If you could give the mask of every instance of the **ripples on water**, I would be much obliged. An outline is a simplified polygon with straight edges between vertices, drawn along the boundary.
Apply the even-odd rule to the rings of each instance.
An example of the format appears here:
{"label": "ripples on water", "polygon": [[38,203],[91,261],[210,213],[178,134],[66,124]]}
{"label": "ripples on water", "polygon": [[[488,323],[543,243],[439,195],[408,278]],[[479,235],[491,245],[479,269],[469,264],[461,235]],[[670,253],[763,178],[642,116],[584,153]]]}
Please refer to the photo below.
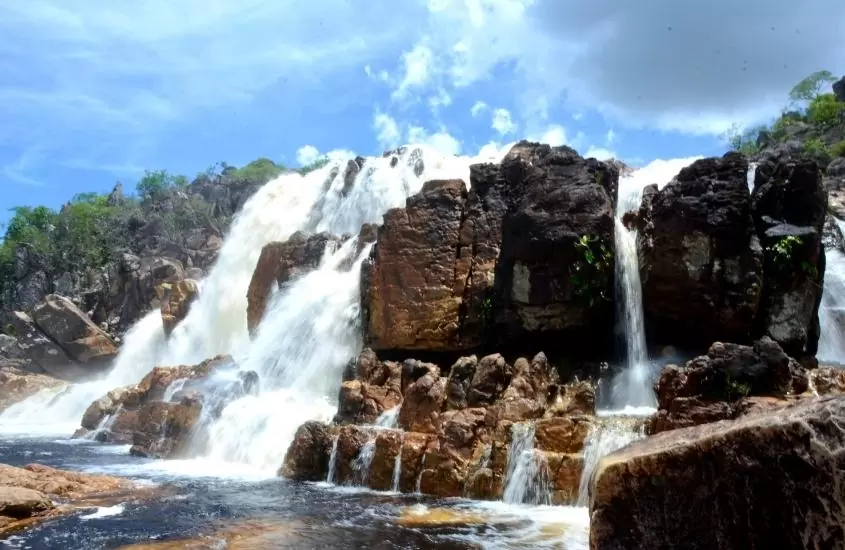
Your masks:
{"label": "ripples on water", "polygon": [[84,441],[32,439],[0,440],[0,462],[21,466],[34,462],[71,470],[122,475],[146,483],[162,484],[173,490],[153,501],[129,501],[106,507],[81,510],[74,515],[50,521],[1,541],[0,547],[36,550],[106,550],[132,544],[172,541],[212,534],[215,530],[248,522],[260,522],[273,526],[266,539],[246,548],[327,549],[402,549],[549,548],[579,550],[587,548],[587,516],[585,508],[513,506],[499,502],[482,503],[454,499],[440,500],[368,491],[355,488],[289,482],[280,478],[257,479],[246,471],[232,471],[220,478],[219,464],[208,464],[205,469],[199,461],[157,461],[127,457],[125,446],[105,446]]}

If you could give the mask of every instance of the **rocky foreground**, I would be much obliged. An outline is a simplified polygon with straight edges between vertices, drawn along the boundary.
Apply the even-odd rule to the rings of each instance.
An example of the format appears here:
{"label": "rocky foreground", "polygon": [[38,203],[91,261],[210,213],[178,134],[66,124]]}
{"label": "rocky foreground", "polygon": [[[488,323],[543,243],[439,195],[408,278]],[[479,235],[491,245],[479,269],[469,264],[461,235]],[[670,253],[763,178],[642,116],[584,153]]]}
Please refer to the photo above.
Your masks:
{"label": "rocky foreground", "polygon": [[118,501],[130,494],[136,496],[143,492],[133,484],[124,479],[109,476],[74,473],[36,464],[31,464],[21,468],[0,464],[0,535],[29,527],[36,523],[83,508],[90,508]]}

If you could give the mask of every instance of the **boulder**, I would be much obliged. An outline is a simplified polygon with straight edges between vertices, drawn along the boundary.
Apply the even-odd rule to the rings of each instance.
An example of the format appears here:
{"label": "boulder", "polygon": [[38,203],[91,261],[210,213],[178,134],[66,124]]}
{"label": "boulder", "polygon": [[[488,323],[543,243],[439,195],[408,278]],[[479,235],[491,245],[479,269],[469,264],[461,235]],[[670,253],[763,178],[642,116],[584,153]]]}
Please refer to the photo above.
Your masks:
{"label": "boulder", "polygon": [[160,308],[164,331],[169,336],[177,325],[187,316],[192,303],[197,299],[199,290],[197,283],[189,279],[184,279],[169,283],[162,283],[156,287],[156,295],[161,304]]}
{"label": "boulder", "polygon": [[689,550],[720,548],[763,548],[794,549],[839,547],[845,539],[845,489],[840,482],[840,473],[845,466],[845,433],[839,427],[845,423],[845,395],[811,398],[780,409],[759,412],[741,418],[665,432],[631,444],[601,460],[590,484],[590,548],[594,550],[620,550],[634,548],[684,548]]}
{"label": "boulder", "polygon": [[325,481],[330,467],[329,462],[333,439],[328,425],[317,421],[309,421],[299,427],[285,455],[283,467],[278,472],[279,476],[301,481]]}
{"label": "boulder", "polygon": [[45,297],[32,311],[32,319],[41,331],[54,342],[58,344],[70,357],[80,364],[103,368],[117,355],[117,348],[113,340],[90,320],[86,315],[67,298],[53,294]]}
{"label": "boulder", "polygon": [[752,208],[757,232],[763,246],[765,261],[765,276],[759,316],[760,331],[776,341],[790,354],[796,357],[814,356],[816,352],[819,336],[818,310],[821,300],[825,266],[823,231],[827,209],[827,194],[823,186],[821,171],[813,160],[781,156],[765,158],[759,165],[756,172]]}
{"label": "boulder", "polygon": [[30,489],[19,487],[0,486],[0,517],[4,517],[16,519],[24,519],[44,512],[54,507],[50,499],[44,493]]}
{"label": "boulder", "polygon": [[21,311],[15,311],[10,313],[8,317],[17,339],[17,345],[27,358],[43,372],[66,381],[77,381],[86,379],[99,372],[99,369],[82,367],[76,364],[63,349],[44,334],[35,324],[31,317]]}
{"label": "boulder", "polygon": [[531,362],[523,358],[518,359],[513,366],[514,373],[507,388],[497,403],[497,419],[517,422],[536,419],[543,416],[550,403],[554,401],[557,393],[559,378],[557,371],[549,362],[544,353],[538,353]]}
{"label": "boulder", "polygon": [[697,425],[740,416],[748,411],[747,397],[762,396],[778,398],[775,402],[785,405],[788,396],[804,393],[808,388],[808,377],[806,369],[797,361],[789,356],[771,338],[765,337],[750,346],[717,342],[710,347],[707,354],[688,361],[685,366],[670,365],[664,368],[655,389],[658,397],[658,413],[654,416],[651,428],[652,433]]}
{"label": "boulder", "polygon": [[275,285],[281,287],[291,280],[310,270],[316,269],[328,248],[338,247],[340,239],[324,232],[311,235],[296,231],[286,242],[271,242],[263,247],[247,291],[248,306],[247,311],[247,319],[250,332],[254,333],[264,314],[267,302]]}
{"label": "boulder", "polygon": [[683,169],[674,180],[660,190],[653,186],[645,190],[638,220],[639,230],[638,242],[644,311],[650,340],[703,348],[715,340],[747,341],[753,333],[763,287],[763,251],[754,229],[747,179],[748,163],[741,154],[729,153],[723,157],[702,159]]}
{"label": "boulder", "polygon": [[350,377],[342,383],[338,400],[338,411],[334,421],[338,424],[371,424],[384,412],[398,406],[402,399],[402,366],[393,362],[380,362],[372,350],[367,348],[362,351],[349,367],[352,372]]}

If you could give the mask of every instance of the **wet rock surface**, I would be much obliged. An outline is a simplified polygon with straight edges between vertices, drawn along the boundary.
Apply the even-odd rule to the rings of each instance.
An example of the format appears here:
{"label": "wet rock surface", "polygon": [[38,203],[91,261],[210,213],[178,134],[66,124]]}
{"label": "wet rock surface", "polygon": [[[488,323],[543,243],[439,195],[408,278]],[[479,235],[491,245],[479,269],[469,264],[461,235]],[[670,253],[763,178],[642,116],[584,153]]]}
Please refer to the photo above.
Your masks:
{"label": "wet rock surface", "polygon": [[43,390],[53,390],[57,392],[66,386],[65,382],[49,376],[29,372],[9,367],[0,367],[0,413],[7,408],[28,398]]}
{"label": "wet rock surface", "polygon": [[[518,359],[512,366],[498,353],[478,359],[474,356],[459,358],[447,372],[432,364],[408,359],[401,364],[379,361],[374,351],[366,348],[349,367],[334,425],[310,422],[300,427],[288,451],[279,475],[300,480],[326,480],[331,469],[334,483],[362,485],[379,490],[395,489],[444,497],[501,498],[506,485],[509,453],[516,437],[524,438],[516,444],[535,448],[530,458],[548,478],[548,492],[555,503],[573,502],[577,498],[585,441],[594,422],[594,390],[585,382],[561,385],[556,369],[541,352],[532,359]],[[362,406],[363,400],[350,398],[350,387],[367,389],[354,395],[391,395],[389,404]],[[399,405],[396,428],[373,425],[375,417]],[[526,495],[526,502],[545,502],[545,495]],[[522,459],[517,451],[514,460]]]}
{"label": "wet rock surface", "polygon": [[225,387],[210,387],[211,375],[220,370],[234,367],[231,357],[219,356],[194,366],[155,367],[139,384],[113,390],[90,405],[82,418],[82,429],[75,435],[112,443],[132,443],[131,453],[136,456],[153,457],[185,457],[190,452],[199,452],[203,447],[206,435],[200,422],[205,410],[211,419],[217,416],[228,401],[250,393],[255,382],[254,377],[241,377],[232,382],[225,383]]}
{"label": "wet rock surface", "polygon": [[783,408],[750,414],[736,420],[716,422],[667,432],[636,442],[602,459],[594,476],[590,492],[590,547],[595,550],[642,548],[781,548],[785,549],[836,548],[845,540],[845,509],[842,504],[845,499],[840,477],[843,466],[845,434],[839,427],[845,422],[845,396],[813,397]]}

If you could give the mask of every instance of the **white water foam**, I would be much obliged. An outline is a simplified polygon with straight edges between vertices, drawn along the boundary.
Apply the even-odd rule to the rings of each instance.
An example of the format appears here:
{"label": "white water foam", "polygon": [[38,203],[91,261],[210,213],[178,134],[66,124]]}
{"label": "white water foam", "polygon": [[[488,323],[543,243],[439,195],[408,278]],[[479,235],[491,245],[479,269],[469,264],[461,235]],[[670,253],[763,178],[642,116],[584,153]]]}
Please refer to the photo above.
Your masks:
{"label": "white water foam", "polygon": [[123,503],[107,507],[99,507],[93,512],[80,516],[80,520],[88,520],[106,518],[121,515],[125,510],[125,506]]}
{"label": "white water foam", "polygon": [[[845,255],[839,249],[827,249],[822,299],[819,310],[820,334],[817,356],[820,362],[836,364],[845,366],[845,335],[842,328],[845,323]],[[845,222],[834,217],[838,230],[845,237]]]}
{"label": "white water foam", "polygon": [[603,418],[596,423],[587,438],[584,451],[584,464],[579,485],[577,506],[589,506],[589,487],[593,476],[602,458],[634,441],[644,437],[644,423],[636,419],[619,415],[603,415]]}

